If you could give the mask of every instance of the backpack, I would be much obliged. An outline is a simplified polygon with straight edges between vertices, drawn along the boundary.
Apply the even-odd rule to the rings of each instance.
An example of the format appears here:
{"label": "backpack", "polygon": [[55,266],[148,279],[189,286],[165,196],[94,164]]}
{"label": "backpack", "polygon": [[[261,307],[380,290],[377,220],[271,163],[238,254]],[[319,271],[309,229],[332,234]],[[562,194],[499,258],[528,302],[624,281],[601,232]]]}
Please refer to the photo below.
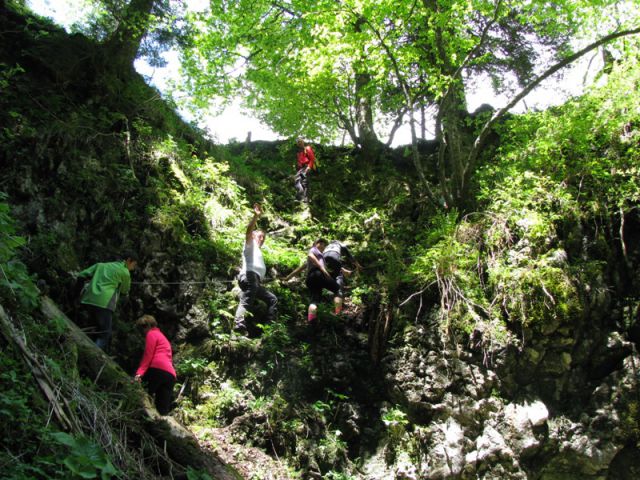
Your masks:
{"label": "backpack", "polygon": [[[314,159],[313,166],[309,169],[314,173],[318,173],[319,171],[319,163],[318,159],[315,155],[315,152],[314,155]],[[309,146],[306,146],[305,149],[310,148]]]}

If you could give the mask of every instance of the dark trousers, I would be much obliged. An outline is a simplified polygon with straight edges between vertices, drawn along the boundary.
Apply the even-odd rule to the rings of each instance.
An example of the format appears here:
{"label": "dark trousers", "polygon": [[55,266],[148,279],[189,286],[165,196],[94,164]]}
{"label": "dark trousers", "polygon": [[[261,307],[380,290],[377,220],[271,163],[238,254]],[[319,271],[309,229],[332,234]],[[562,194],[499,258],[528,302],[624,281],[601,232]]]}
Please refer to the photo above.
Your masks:
{"label": "dark trousers", "polygon": [[86,305],[91,315],[95,321],[98,329],[98,334],[95,340],[96,345],[103,350],[106,351],[108,348],[112,334],[112,325],[113,311],[92,305]]}
{"label": "dark trousers", "polygon": [[328,252],[324,255],[325,263],[327,269],[332,277],[336,282],[339,287],[339,292],[338,290],[337,296],[344,298],[344,294],[345,280],[344,276],[342,272],[342,264],[341,257],[334,252]]}
{"label": "dark trousers", "polygon": [[335,278],[327,278],[320,269],[313,269],[308,274],[306,280],[306,284],[309,290],[310,294],[311,303],[316,304],[320,303],[322,299],[322,290],[326,289],[332,292],[336,296],[342,297],[341,286]]}
{"label": "dark trousers", "polygon": [[303,167],[296,172],[295,181],[295,187],[297,192],[296,197],[297,195],[298,200],[304,200],[304,201],[308,200],[308,174],[305,174],[304,171],[307,167]]}
{"label": "dark trousers", "polygon": [[261,286],[259,274],[248,270],[245,274],[241,274],[238,278],[241,290],[240,297],[240,301],[235,314],[235,324],[236,328],[246,328],[245,319],[245,315],[247,311],[251,311],[257,299],[264,301],[267,305],[268,309],[267,314],[267,321],[273,321],[277,316],[277,297],[272,293]]}
{"label": "dark trousers", "polygon": [[173,398],[173,389],[175,382],[175,378],[170,372],[155,368],[149,368],[142,379],[150,395],[154,396],[155,407],[160,415],[167,415],[170,411]]}

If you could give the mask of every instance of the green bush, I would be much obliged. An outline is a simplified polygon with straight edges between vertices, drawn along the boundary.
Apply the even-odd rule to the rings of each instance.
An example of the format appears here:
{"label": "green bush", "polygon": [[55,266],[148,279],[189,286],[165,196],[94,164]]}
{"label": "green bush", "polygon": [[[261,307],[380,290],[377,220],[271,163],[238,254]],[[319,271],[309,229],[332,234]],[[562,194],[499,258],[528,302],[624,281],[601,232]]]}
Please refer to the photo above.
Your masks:
{"label": "green bush", "polygon": [[10,215],[10,210],[6,201],[6,194],[0,192],[0,298],[5,305],[18,305],[27,309],[34,309],[38,302],[38,291],[24,264],[17,258],[19,250],[26,243],[23,237],[16,235],[15,223]]}
{"label": "green bush", "polygon": [[51,438],[60,444],[68,447],[68,455],[61,461],[72,475],[72,478],[90,479],[97,478],[104,480],[108,480],[120,474],[100,447],[89,439],[83,436],[75,437],[63,432],[51,433]]}

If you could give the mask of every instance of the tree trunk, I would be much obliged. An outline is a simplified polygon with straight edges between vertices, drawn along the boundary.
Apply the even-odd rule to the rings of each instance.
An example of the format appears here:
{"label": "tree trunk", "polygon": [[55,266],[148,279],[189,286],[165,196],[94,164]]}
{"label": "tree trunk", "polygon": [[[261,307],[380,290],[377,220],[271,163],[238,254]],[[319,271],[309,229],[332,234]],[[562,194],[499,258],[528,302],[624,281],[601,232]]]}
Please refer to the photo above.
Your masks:
{"label": "tree trunk", "polygon": [[360,144],[363,150],[373,154],[380,145],[380,142],[374,129],[374,118],[371,98],[367,90],[367,88],[371,80],[371,75],[367,73],[355,73],[356,112],[356,120]]}
{"label": "tree trunk", "polygon": [[391,328],[392,322],[392,307],[380,301],[379,309],[375,309],[372,313],[369,323],[369,330],[368,339],[370,360],[375,365],[379,365],[380,361],[383,357]]}
{"label": "tree trunk", "polygon": [[106,40],[105,46],[109,60],[112,66],[119,68],[133,68],[133,63],[136,57],[142,40],[147,33],[151,20],[151,13],[155,0],[131,0],[124,13],[115,32]]}
{"label": "tree trunk", "polygon": [[[374,120],[373,103],[369,89],[372,79],[372,75],[368,72],[363,70],[362,66],[365,62],[357,62],[354,68],[355,92],[355,120],[358,133],[358,143],[361,149],[361,158],[367,163],[375,162],[379,156],[382,145],[374,129]],[[366,22],[365,17],[359,17],[354,24],[354,28],[357,32],[361,32],[363,26]],[[366,51],[360,50],[361,60],[366,56]]]}
{"label": "tree trunk", "polygon": [[466,124],[469,117],[466,107],[466,102],[463,85],[460,83],[452,87],[439,105],[439,118],[441,123],[439,137],[440,146],[439,159],[439,174],[441,194],[448,204],[461,207],[467,198],[468,187],[467,176],[468,168],[466,164],[469,153],[473,147],[473,133]]}

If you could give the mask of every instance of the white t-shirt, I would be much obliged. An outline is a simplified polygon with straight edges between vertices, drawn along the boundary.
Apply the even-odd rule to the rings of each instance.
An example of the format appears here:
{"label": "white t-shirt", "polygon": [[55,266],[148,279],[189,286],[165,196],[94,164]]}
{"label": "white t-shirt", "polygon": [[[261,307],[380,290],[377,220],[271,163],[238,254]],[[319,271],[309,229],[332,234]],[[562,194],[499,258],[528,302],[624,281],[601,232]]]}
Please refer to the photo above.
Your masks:
{"label": "white t-shirt", "polygon": [[241,274],[244,274],[248,271],[252,271],[258,274],[261,280],[266,276],[266,268],[261,249],[256,243],[254,239],[250,242],[245,242],[243,249]]}

